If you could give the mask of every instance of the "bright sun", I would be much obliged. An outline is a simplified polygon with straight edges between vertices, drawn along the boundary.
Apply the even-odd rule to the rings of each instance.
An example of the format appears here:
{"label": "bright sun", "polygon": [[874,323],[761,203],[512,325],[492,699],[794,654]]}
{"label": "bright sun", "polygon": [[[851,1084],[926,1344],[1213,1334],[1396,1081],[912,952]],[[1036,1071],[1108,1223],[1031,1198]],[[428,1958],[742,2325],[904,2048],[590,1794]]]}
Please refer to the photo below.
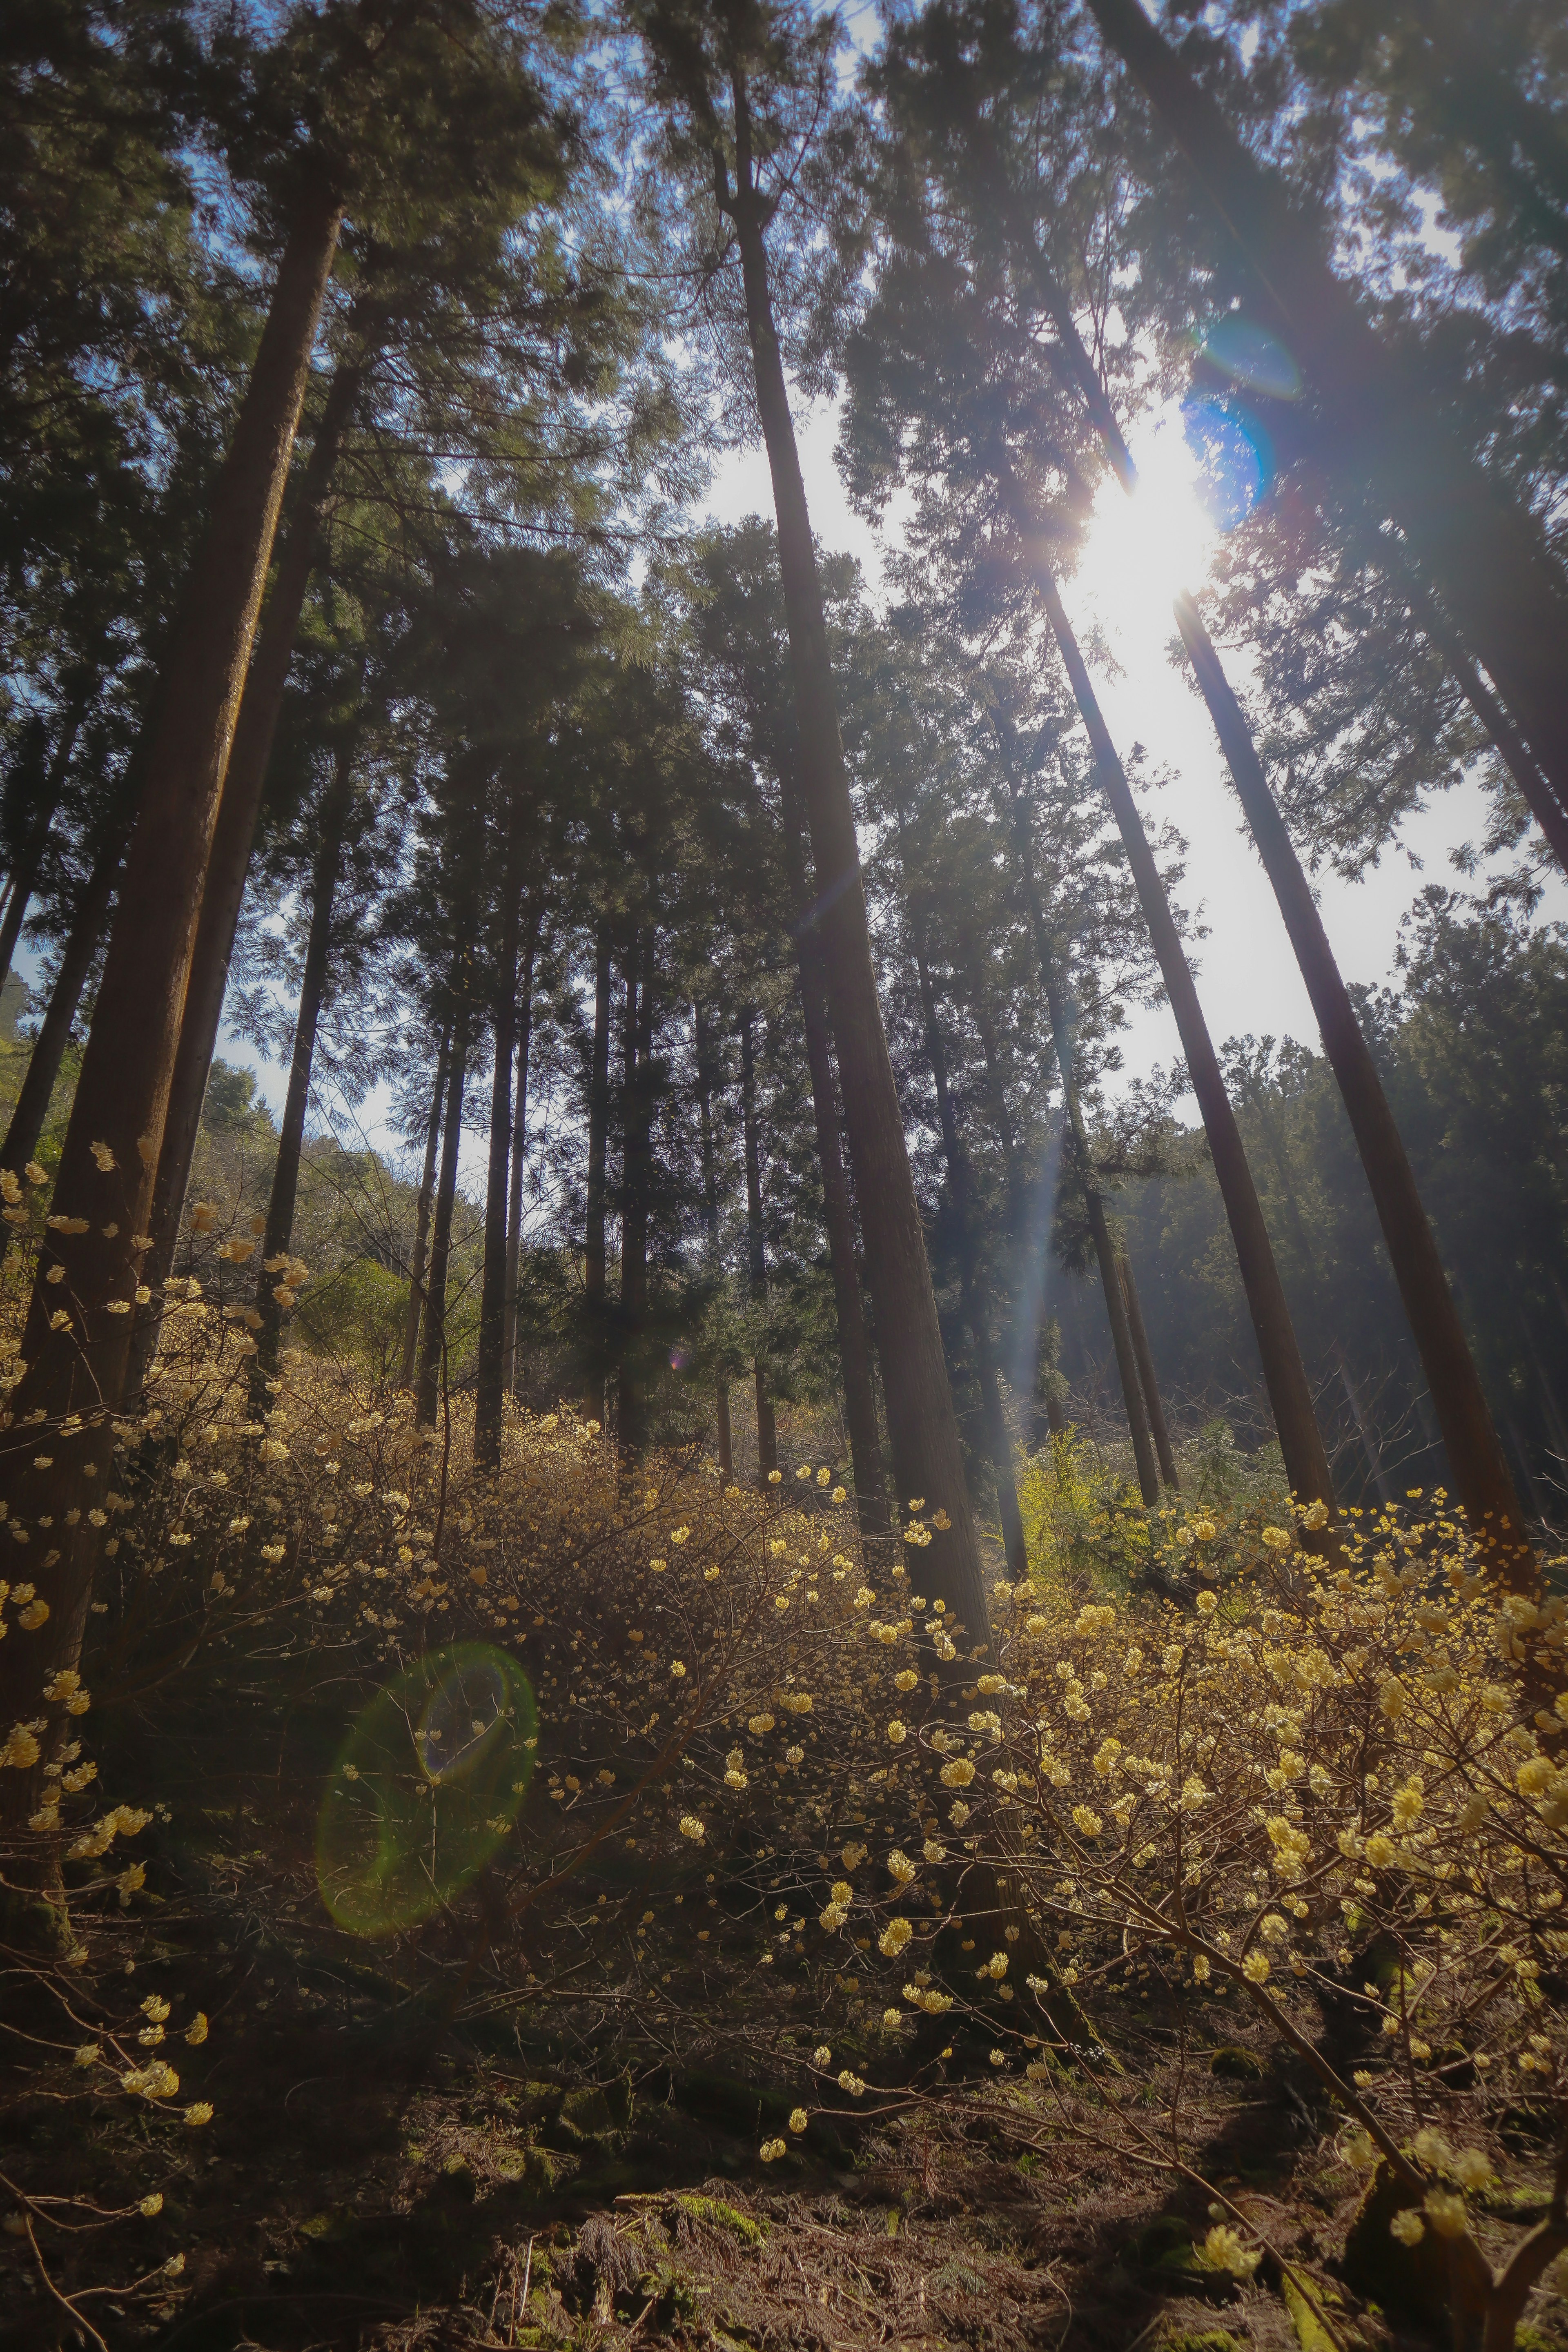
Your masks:
{"label": "bright sun", "polygon": [[1219,531],[1199,499],[1199,464],[1184,436],[1180,407],[1173,401],[1151,415],[1130,439],[1139,483],[1130,498],[1109,468],[1100,487],[1076,575],[1076,602],[1083,621],[1097,621],[1110,641],[1143,637],[1152,629],[1162,641],[1174,630],[1171,606],[1178,589],[1202,586]]}

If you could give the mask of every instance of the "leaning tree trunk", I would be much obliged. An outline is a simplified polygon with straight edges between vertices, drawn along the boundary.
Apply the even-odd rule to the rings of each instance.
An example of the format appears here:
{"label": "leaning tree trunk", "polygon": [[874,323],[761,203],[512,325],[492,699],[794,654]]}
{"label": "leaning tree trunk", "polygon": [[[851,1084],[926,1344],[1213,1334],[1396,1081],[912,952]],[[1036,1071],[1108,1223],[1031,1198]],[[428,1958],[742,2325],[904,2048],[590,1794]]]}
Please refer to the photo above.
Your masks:
{"label": "leaning tree trunk", "polygon": [[476,1467],[494,1469],[500,1459],[505,1370],[507,1233],[513,1135],[512,1063],[518,1016],[518,958],[521,912],[519,868],[521,817],[520,800],[514,790],[510,802],[501,886],[501,935],[497,963],[497,991],[492,1009],[494,1051],[475,1401],[474,1456]]}
{"label": "leaning tree trunk", "polygon": [[444,1026],[440,1040],[426,1134],[421,1181],[416,1202],[415,1243],[410,1267],[410,1291],[398,1386],[406,1391],[413,1381],[420,1321],[424,1299],[426,1262],[429,1223],[441,1132],[442,1114],[448,1075],[451,1036],[450,1026]]}
{"label": "leaning tree trunk", "polygon": [[[284,541],[246,682],[223,782],[181,1018],[148,1229],[153,1241],[143,1265],[143,1282],[160,1291],[173,1265],[206,1087],[217,1040],[230,961],[279,714],[342,439],[362,382],[363,361],[340,366],[333,377]],[[143,1312],[138,1317],[129,1387],[138,1389],[156,1330],[156,1314]]]}
{"label": "leaning tree trunk", "polygon": [[1540,1570],[1524,1534],[1524,1517],[1411,1166],[1372,1055],[1246,720],[1193,600],[1184,593],[1176,601],[1176,617],[1258,849],[1274,890],[1349,1117],[1407,1317],[1417,1344],[1459,1502],[1503,1580],[1533,1590]]}
{"label": "leaning tree trunk", "polygon": [[1519,781],[1558,860],[1568,865],[1568,601],[1563,576],[1536,519],[1510,501],[1461,446],[1411,365],[1381,344],[1347,286],[1329,268],[1319,235],[1296,206],[1283,183],[1251,156],[1135,0],[1089,0],[1102,33],[1138,79],[1273,303],[1300,365],[1324,404],[1329,429],[1321,446],[1336,454],[1338,471],[1366,483],[1398,525],[1420,571],[1492,679],[1552,789],[1550,795]]}
{"label": "leaning tree trunk", "polygon": [[1180,1493],[1180,1481],[1130,1256],[1124,1248],[1120,1256],[1119,1272],[1132,1346],[1162,1477],[1167,1489],[1173,1494]]}
{"label": "leaning tree trunk", "polygon": [[972,1643],[991,1638],[981,1554],[965,1486],[963,1455],[898,1094],[880,1015],[849,785],[841,741],[821,586],[770,295],[763,208],[753,179],[744,89],[736,78],[737,185],[731,198],[742,263],[754,389],[772,475],[800,747],[799,779],[822,898],[820,931],[841,1079],[854,1182],[862,1211],[867,1267],[881,1360],[895,1485],[901,1495],[931,1497],[950,1521],[920,1554],[921,1583],[958,1618]]}
{"label": "leaning tree trunk", "polygon": [[465,1082],[469,1037],[469,1008],[464,1002],[457,1014],[448,1072],[439,1181],[436,1200],[416,1394],[416,1420],[418,1426],[434,1427],[445,1376],[447,1284],[462,1127]]}
{"label": "leaning tree trunk", "polygon": [[[753,1032],[754,1016],[749,1009],[741,1019],[742,1129],[747,1202],[748,1277],[753,1313],[765,1318],[767,1301],[766,1252],[761,1186],[760,1149],[756,1109]],[[776,1422],[762,1352],[753,1358],[759,1482],[764,1487],[778,1466]]]}
{"label": "leaning tree trunk", "polygon": [[[25,1527],[47,1515],[60,1536],[33,1577],[49,1616],[37,1639],[0,1644],[0,1716],[8,1722],[36,1716],[43,1683],[78,1664],[100,1540],[85,1507],[111,1463],[111,1418],[122,1395],[131,1333],[128,1306],[137,1283],[194,937],[219,794],[342,210],[335,194],[316,184],[300,204],[280,261],[268,319],[165,665],[142,798],[54,1191],[54,1212],[83,1224],[79,1234],[53,1229],[40,1264],[22,1349],[27,1370],[13,1399],[13,1435],[0,1443],[12,1522]],[[32,1415],[53,1421],[82,1412],[84,1433],[53,1450],[39,1470],[19,1423]],[[25,1819],[35,1809],[43,1764],[5,1775],[0,1825]],[[40,1754],[50,1759],[61,1736],[57,1712]],[[68,1320],[54,1325],[60,1296],[71,1298]],[[65,1266],[62,1287],[44,1279],[55,1264]]]}
{"label": "leaning tree trunk", "polygon": [[346,740],[339,746],[332,782],[321,810],[319,840],[312,871],[310,917],[287,1090],[263,1238],[256,1305],[260,1320],[251,1373],[252,1412],[263,1411],[268,1381],[276,1377],[283,1307],[279,1293],[288,1293],[286,1261],[290,1252],[316,1036],[327,991],[331,949],[333,908],[353,787],[353,741]]}
{"label": "leaning tree trunk", "polygon": [[589,1074],[587,1173],[584,1243],[584,1319],[586,1338],[583,1417],[603,1426],[605,1409],[607,1142],[609,1098],[609,1063],[612,948],[608,923],[601,918],[595,944],[595,1005]]}
{"label": "leaning tree trunk", "polygon": [[1052,574],[1043,558],[1036,556],[1035,575],[1093,749],[1096,774],[1118,826],[1180,1034],[1193,1090],[1198,1102],[1241,1273],[1288,1476],[1297,1497],[1335,1510],[1331,1475],[1308,1381],[1253,1180],[1191,972],[1135,801],[1110,736]]}
{"label": "leaning tree trunk", "polygon": [[1012,1446],[1003,1405],[980,1263],[978,1213],[968,1156],[959,1134],[936,1003],[920,919],[911,909],[916,962],[928,1057],[935,1088],[950,1189],[953,1202],[963,1309],[973,1340],[987,1454],[991,1461],[1008,1575],[1015,1583],[1027,1579],[1028,1562],[1012,1464]]}
{"label": "leaning tree trunk", "polygon": [[849,1189],[843,1160],[821,959],[808,893],[794,789],[785,783],[783,837],[795,925],[803,1018],[819,1162],[851,1458],[861,1532],[867,1538],[886,1538],[889,1528],[868,1337],[855,1255],[855,1229]]}
{"label": "leaning tree trunk", "polygon": [[[712,1120],[713,1064],[710,1036],[700,999],[693,1002],[695,1055],[699,1106],[706,1245],[710,1271],[716,1283],[721,1279],[716,1158]],[[715,1373],[715,1422],[721,1474],[727,1479],[733,1476],[732,1441],[728,1381],[721,1360]]]}
{"label": "leaning tree trunk", "polygon": [[510,1156],[506,1241],[503,1349],[503,1383],[508,1392],[515,1392],[517,1382],[517,1334],[523,1188],[526,1167],[529,1075],[531,1037],[533,975],[543,916],[543,900],[541,897],[531,916],[519,986],[516,1055],[516,1090]]}
{"label": "leaning tree trunk", "polygon": [[96,954],[124,856],[124,832],[100,852],[79,899],[43,1019],[0,1152],[0,1167],[20,1173],[37,1150],[85,984]]}

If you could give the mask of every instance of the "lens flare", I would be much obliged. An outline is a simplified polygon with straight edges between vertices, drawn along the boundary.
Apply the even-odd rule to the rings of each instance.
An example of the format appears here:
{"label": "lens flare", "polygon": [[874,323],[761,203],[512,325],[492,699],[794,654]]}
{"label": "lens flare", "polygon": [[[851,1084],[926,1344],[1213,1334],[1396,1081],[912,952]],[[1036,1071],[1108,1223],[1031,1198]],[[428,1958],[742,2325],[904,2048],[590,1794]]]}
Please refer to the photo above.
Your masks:
{"label": "lens flare", "polygon": [[1270,485],[1274,471],[1273,447],[1266,430],[1249,412],[1226,399],[1192,399],[1182,404],[1184,435],[1196,464],[1195,492],[1201,505],[1221,531],[1232,530],[1251,513]]}
{"label": "lens flare", "polygon": [[451,1900],[500,1849],[521,1810],[532,1769],[537,1719],[531,1687],[513,1660],[491,1646],[472,1643],[444,1648],[416,1661],[366,1706],[347,1738],[323,1797],[315,1844],[318,1882],[326,1906],[337,1923],[363,1937],[383,1937],[419,1923]]}
{"label": "lens flare", "polygon": [[1235,311],[1212,324],[1199,345],[1200,356],[1227,379],[1258,395],[1287,402],[1298,400],[1302,393],[1302,376],[1292,354],[1274,332]]}

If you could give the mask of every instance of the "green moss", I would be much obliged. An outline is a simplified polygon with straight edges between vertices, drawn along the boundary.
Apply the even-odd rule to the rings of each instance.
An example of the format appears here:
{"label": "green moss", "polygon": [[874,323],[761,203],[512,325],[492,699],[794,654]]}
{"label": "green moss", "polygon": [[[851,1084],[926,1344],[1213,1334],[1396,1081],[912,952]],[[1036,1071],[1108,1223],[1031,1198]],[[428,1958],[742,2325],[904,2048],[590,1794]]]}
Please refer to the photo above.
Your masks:
{"label": "green moss", "polygon": [[1240,2352],[1237,2339],[1227,2330],[1220,2328],[1199,2330],[1186,2329],[1165,2335],[1159,2339],[1157,2352]]}
{"label": "green moss", "polygon": [[749,2247],[761,2246],[767,2235],[767,2225],[745,2215],[723,2201],[691,2193],[680,2193],[673,2200],[678,2206],[697,2221],[729,2231]]}

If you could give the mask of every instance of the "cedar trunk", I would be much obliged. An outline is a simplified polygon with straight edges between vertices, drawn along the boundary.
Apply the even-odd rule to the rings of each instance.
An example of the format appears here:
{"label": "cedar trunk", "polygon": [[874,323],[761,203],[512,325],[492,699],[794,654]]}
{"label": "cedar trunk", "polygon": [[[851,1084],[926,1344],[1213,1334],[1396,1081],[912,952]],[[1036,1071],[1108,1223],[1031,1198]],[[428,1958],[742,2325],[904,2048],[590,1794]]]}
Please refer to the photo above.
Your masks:
{"label": "cedar trunk", "polygon": [[1140,82],[1266,291],[1299,362],[1324,402],[1328,429],[1322,446],[1337,451],[1342,471],[1368,484],[1380,506],[1398,522],[1410,552],[1472,653],[1486,668],[1552,790],[1539,790],[1526,770],[1519,782],[1559,861],[1568,864],[1568,611],[1564,580],[1537,519],[1506,499],[1453,435],[1413,367],[1380,343],[1347,286],[1329,268],[1317,230],[1300,215],[1279,179],[1255,161],[1135,0],[1089,0],[1102,33]]}
{"label": "cedar trunk", "polygon": [[287,1286],[286,1274],[274,1264],[290,1251],[315,1042],[329,981],[333,908],[353,786],[353,743],[350,740],[339,744],[332,782],[321,810],[319,842],[312,872],[310,917],[287,1089],[262,1245],[256,1306],[261,1319],[251,1377],[252,1412],[263,1412],[267,1379],[276,1376],[282,1313],[275,1290]]}
{"label": "cedar trunk", "polygon": [[40,785],[39,796],[29,829],[12,872],[3,917],[0,920],[0,986],[8,976],[75,745],[92,697],[92,686],[79,683],[67,709],[64,724]]}
{"label": "cedar trunk", "polygon": [[514,792],[510,803],[501,887],[502,923],[492,1015],[494,1050],[475,1402],[474,1455],[476,1466],[494,1469],[500,1458],[505,1372],[507,1231],[513,1139],[512,1065],[518,1014],[518,960],[521,911],[518,868],[521,814],[519,797]]}
{"label": "cedar trunk", "polygon": [[516,1054],[517,1066],[507,1218],[503,1350],[503,1383],[509,1392],[515,1392],[517,1382],[517,1330],[522,1203],[527,1149],[527,1126],[533,976],[544,907],[542,898],[531,917],[519,988]]}
{"label": "cedar trunk", "polygon": [[[192,956],[171,1083],[149,1226],[153,1244],[144,1263],[143,1280],[158,1291],[172,1267],[208,1077],[217,1039],[229,967],[269,759],[291,655],[343,432],[361,383],[361,369],[344,365],[334,374],[277,567],[246,683],[224,780]],[[138,1386],[155,1318],[140,1316],[131,1385]]]}
{"label": "cedar trunk", "polygon": [[586,1199],[584,1245],[585,1365],[583,1402],[583,1417],[603,1426],[605,1406],[607,1134],[609,1097],[608,1078],[612,949],[608,924],[601,919],[596,939],[595,1020],[589,1076]]}
{"label": "cedar trunk", "polygon": [[[178,1032],[216,807],[342,214],[336,196],[314,184],[300,205],[279,267],[266,325],[167,656],[142,803],[54,1191],[55,1212],[87,1221],[82,1234],[53,1234],[42,1255],[22,1349],[28,1369],[14,1398],[14,1434],[0,1443],[4,1485],[15,1523],[52,1516],[62,1537],[54,1564],[35,1576],[50,1617],[36,1640],[0,1646],[0,1714],[7,1722],[35,1716],[41,1685],[60,1669],[77,1668],[98,1551],[98,1535],[85,1517],[89,1468],[106,1481],[112,1453],[110,1418],[122,1395],[132,1318],[106,1311],[136,1287]],[[46,1471],[24,1461],[32,1445],[18,1431],[24,1416],[61,1417],[75,1410],[87,1416],[83,1434],[56,1450]],[[36,1807],[40,1765],[5,1776],[4,1821],[24,1820]],[[74,1301],[71,1324],[55,1331],[50,1319],[60,1295]],[[44,1281],[50,1264],[65,1265],[63,1289]],[[59,1743],[58,1719],[43,1749],[47,1758]]]}
{"label": "cedar trunk", "polygon": [[98,947],[124,855],[124,835],[99,854],[79,900],[45,1013],[0,1152],[0,1165],[19,1173],[33,1156],[42,1132],[82,993]]}
{"label": "cedar trunk", "polygon": [[[717,1285],[721,1279],[722,1272],[720,1254],[718,1190],[712,1118],[714,1073],[711,1040],[700,1001],[693,1001],[694,1034],[703,1187],[705,1236],[710,1273]],[[715,1423],[721,1472],[726,1479],[733,1476],[732,1438],[727,1379],[721,1360],[715,1373]]]}
{"label": "cedar trunk", "polygon": [[652,1002],[655,964],[655,928],[650,919],[644,926],[626,961],[620,1323],[621,1341],[617,1387],[617,1444],[628,1460],[639,1454],[647,1443],[647,1265],[652,1175]]}
{"label": "cedar trunk", "polygon": [[1194,604],[1185,593],[1176,599],[1176,618],[1254,839],[1274,890],[1349,1117],[1409,1322],[1415,1338],[1458,1498],[1479,1541],[1496,1549],[1496,1565],[1506,1580],[1532,1590],[1539,1570],[1523,1532],[1523,1515],[1401,1136],[1311,893],[1242,712]]}
{"label": "cedar trunk", "polygon": [[462,1127],[464,1093],[469,1037],[469,1008],[465,1002],[457,1014],[448,1073],[438,1189],[436,1199],[416,1394],[416,1420],[418,1426],[434,1427],[445,1375],[445,1321],[447,1281]]}
{"label": "cedar trunk", "polygon": [[[761,1187],[760,1150],[755,1097],[753,1015],[748,1009],[741,1022],[743,1150],[747,1197],[748,1281],[754,1313],[765,1318],[767,1298],[765,1240]],[[759,1485],[766,1488],[769,1473],[778,1468],[776,1421],[761,1353],[754,1358],[754,1375]]]}
{"label": "cedar trunk", "polygon": [[830,1045],[826,996],[813,911],[808,896],[795,794],[785,783],[783,836],[795,923],[803,1019],[811,1086],[850,1450],[860,1528],[866,1537],[886,1537],[889,1528],[868,1338],[855,1255],[855,1229],[848,1183],[844,1166]]}
{"label": "cedar trunk", "polygon": [[424,1293],[428,1230],[441,1130],[442,1112],[448,1075],[451,1034],[449,1028],[442,1029],[426,1133],[421,1182],[416,1202],[416,1236],[410,1268],[410,1291],[399,1386],[407,1391],[413,1381]]}
{"label": "cedar trunk", "polygon": [[800,748],[800,779],[823,908],[820,929],[856,1192],[863,1212],[867,1267],[882,1367],[894,1479],[900,1494],[930,1496],[951,1521],[921,1553],[921,1582],[957,1616],[972,1643],[991,1638],[980,1549],[965,1487],[963,1461],[899,1100],[878,999],[850,792],[840,736],[820,581],[771,300],[762,209],[753,181],[743,88],[736,80],[737,183],[732,206],[742,262],[755,392],[773,481]]}
{"label": "cedar trunk", "polygon": [[1335,1505],[1331,1476],[1308,1381],[1253,1180],[1191,972],[1131,788],[1110,736],[1049,567],[1037,556],[1035,569],[1040,593],[1093,748],[1096,773],[1121,837],[1179,1032],[1190,1078],[1200,1109],[1243,1280],[1288,1476],[1294,1493],[1304,1503],[1321,1501],[1331,1515]]}
{"label": "cedar trunk", "polygon": [[1172,1493],[1180,1493],[1180,1479],[1175,1462],[1130,1255],[1123,1249],[1119,1261],[1121,1283],[1135,1360],[1163,1480]]}

